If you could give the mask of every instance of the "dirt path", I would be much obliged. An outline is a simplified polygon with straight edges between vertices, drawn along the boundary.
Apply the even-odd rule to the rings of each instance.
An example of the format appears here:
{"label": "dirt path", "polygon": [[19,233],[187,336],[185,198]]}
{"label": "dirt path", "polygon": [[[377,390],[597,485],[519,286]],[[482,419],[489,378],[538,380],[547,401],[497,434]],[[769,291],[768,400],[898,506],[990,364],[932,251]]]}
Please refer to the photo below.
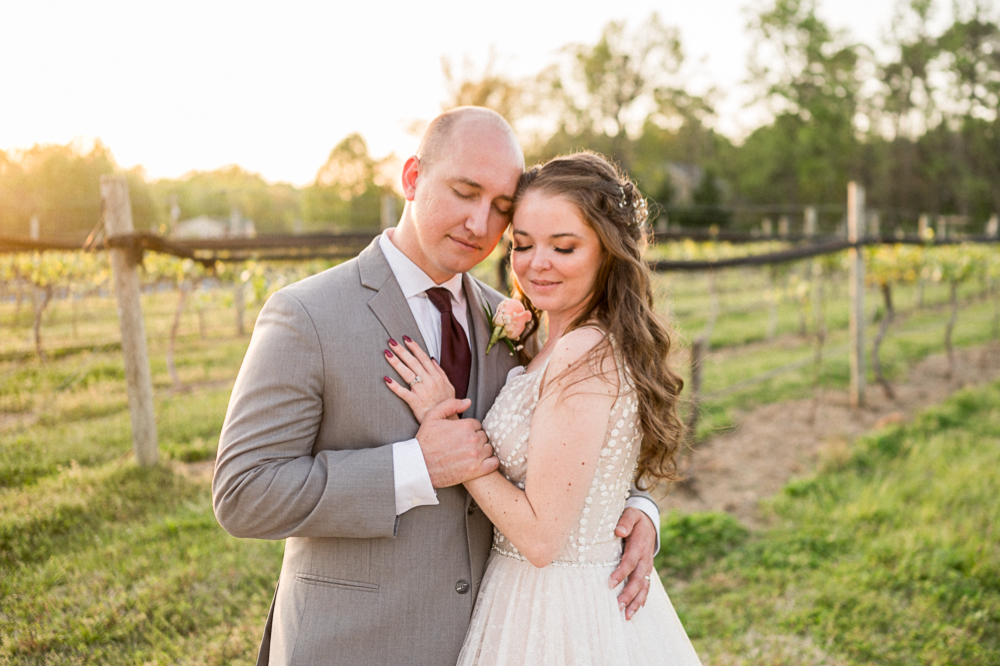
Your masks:
{"label": "dirt path", "polygon": [[860,434],[893,422],[905,421],[922,408],[942,401],[959,389],[1000,379],[1000,344],[956,350],[956,368],[951,377],[947,376],[947,360],[944,354],[930,356],[911,369],[905,382],[895,383],[896,400],[887,400],[880,386],[869,386],[866,393],[867,406],[857,411],[850,409],[846,392],[825,390],[813,421],[813,396],[765,406],[736,416],[737,428],[699,445],[693,456],[693,483],[677,485],[660,503],[662,508],[689,511],[728,511],[749,526],[759,525],[758,500],[775,494],[792,478],[809,473],[822,458],[847,455],[850,442]]}

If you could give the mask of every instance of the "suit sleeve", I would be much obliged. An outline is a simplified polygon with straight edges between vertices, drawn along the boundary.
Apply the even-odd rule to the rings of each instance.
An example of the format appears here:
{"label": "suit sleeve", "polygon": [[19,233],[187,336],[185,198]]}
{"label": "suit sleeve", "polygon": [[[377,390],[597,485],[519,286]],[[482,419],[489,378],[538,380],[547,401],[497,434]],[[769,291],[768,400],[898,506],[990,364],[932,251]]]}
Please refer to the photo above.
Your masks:
{"label": "suit sleeve", "polygon": [[660,538],[660,527],[661,525],[659,507],[648,492],[640,491],[634,484],[630,487],[629,497],[626,503],[626,508],[634,508],[644,513],[651,521],[656,531],[656,542],[654,555],[658,553],[661,545]]}
{"label": "suit sleeve", "polygon": [[348,445],[312,454],[323,412],[324,366],[319,336],[305,308],[295,297],[279,291],[268,299],[259,316],[232,394],[221,435],[213,485],[213,505],[218,521],[232,536],[269,539],[293,537],[327,537],[372,538],[394,536],[396,518],[392,445],[353,449]]}

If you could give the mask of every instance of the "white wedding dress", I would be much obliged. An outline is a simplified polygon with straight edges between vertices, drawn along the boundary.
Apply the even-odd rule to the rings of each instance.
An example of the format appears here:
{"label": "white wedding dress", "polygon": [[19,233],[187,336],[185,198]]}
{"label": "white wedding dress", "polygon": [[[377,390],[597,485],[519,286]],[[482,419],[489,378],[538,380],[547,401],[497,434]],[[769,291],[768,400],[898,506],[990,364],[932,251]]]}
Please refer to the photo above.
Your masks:
{"label": "white wedding dress", "polygon": [[[700,666],[700,662],[657,575],[653,573],[647,603],[629,621],[618,607],[617,596],[624,585],[609,590],[608,579],[618,564],[622,550],[621,541],[613,532],[623,511],[636,466],[641,440],[634,392],[619,369],[622,390],[611,411],[597,470],[576,524],[559,556],[547,567],[536,569],[498,529],[494,533],[494,542],[469,629],[459,659],[459,665],[531,666],[638,665]],[[508,380],[482,424],[499,458],[501,474],[523,489],[528,469],[528,436],[546,365]]]}

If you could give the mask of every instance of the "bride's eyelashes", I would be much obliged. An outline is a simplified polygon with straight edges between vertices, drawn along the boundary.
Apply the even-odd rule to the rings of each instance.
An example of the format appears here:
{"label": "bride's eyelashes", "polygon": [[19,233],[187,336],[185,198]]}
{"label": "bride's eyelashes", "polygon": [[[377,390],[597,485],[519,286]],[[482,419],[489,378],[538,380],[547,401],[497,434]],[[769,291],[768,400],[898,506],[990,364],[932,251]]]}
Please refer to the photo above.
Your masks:
{"label": "bride's eyelashes", "polygon": [[[554,251],[561,254],[572,254],[576,248],[557,248],[553,248]],[[524,246],[515,246],[512,248],[514,252],[523,252],[528,250],[532,248],[532,245],[528,245]]]}

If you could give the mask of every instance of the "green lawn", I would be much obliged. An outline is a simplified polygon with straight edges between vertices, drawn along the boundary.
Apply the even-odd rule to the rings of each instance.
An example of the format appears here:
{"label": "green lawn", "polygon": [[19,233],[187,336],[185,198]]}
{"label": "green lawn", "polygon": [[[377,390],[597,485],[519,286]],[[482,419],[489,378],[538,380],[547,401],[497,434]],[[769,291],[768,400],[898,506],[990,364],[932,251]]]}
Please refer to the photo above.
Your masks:
{"label": "green lawn", "polygon": [[[772,526],[748,537],[727,515],[665,516],[663,548],[658,564],[690,635],[707,663],[988,666],[1000,663],[1000,409],[1000,382],[986,387],[965,390],[904,426],[893,426],[856,441],[848,455],[829,462],[814,476],[793,482],[768,505]],[[738,660],[754,653],[757,659]]]}
{"label": "green lawn", "polygon": [[[31,356],[29,305],[0,302],[0,664],[109,663],[250,663],[280,565],[281,544],[229,538],[214,522],[207,479],[186,473],[182,463],[212,459],[231,389],[250,337],[235,335],[234,314],[219,294],[201,326],[193,307],[182,317],[176,358],[182,390],[175,390],[166,368],[167,336],[177,297],[170,290],[143,295],[163,466],[143,471],[133,465],[121,353],[116,346],[52,355],[45,361]],[[926,487],[966,493],[997,491],[996,460],[973,459],[973,452],[997,451],[996,434],[987,447],[987,428],[996,426],[997,387],[983,393],[993,406],[980,408],[978,393],[942,410],[961,411],[972,443],[962,439],[963,424],[940,425],[954,464],[926,469],[906,465],[930,464],[909,445],[885,454],[878,438],[859,444],[853,458],[810,482],[797,484],[773,505],[777,528],[751,536],[739,524],[720,516],[669,517],[664,542],[682,544],[660,566],[702,654],[721,656],[711,663],[826,663],[829,650],[852,663],[950,663],[896,655],[917,649],[950,656],[978,626],[997,629],[996,597],[984,587],[961,587],[973,597],[947,595],[936,577],[947,569],[963,577],[988,560],[996,581],[996,536],[985,515],[949,528],[950,517],[984,511],[967,499],[933,497],[951,514],[917,508],[919,497],[908,495],[906,518],[932,527],[874,534],[896,524],[885,507],[866,517],[853,493],[870,503]],[[760,344],[768,315],[760,311],[720,317],[715,329],[721,337],[705,367],[704,394],[717,393],[746,378],[810,355],[810,340],[797,336],[795,307],[785,303],[776,340]],[[118,339],[114,300],[94,296],[74,308],[58,300],[46,314],[43,331],[46,349],[105,344]],[[941,349],[945,312],[934,308],[916,311],[891,332],[883,353],[889,377],[902,378],[909,364]],[[708,401],[702,435],[730,425],[736,410],[799,396],[811,389],[811,367]],[[992,304],[974,299],[971,287],[954,336],[958,347],[990,340]],[[842,295],[830,292],[831,334],[822,376],[823,386],[847,387],[847,352],[832,353],[845,339],[832,325]],[[678,275],[676,312],[704,310],[703,277]],[[879,554],[908,567],[865,588],[862,582],[879,571],[865,559]],[[789,661],[723,661],[741,653],[796,654]],[[902,637],[876,641],[849,621],[866,617],[879,632]],[[872,536],[870,549],[854,556],[847,544],[860,533]],[[698,320],[676,321],[682,341],[698,333]],[[964,466],[983,473],[962,483],[944,478]],[[919,546],[905,559],[890,549],[908,539]],[[874,609],[887,600],[902,604],[893,616]],[[719,284],[736,290],[741,280],[735,271]],[[949,550],[933,540],[953,529]],[[971,652],[954,663],[987,663]],[[926,634],[945,647],[933,649],[921,642]],[[874,644],[888,656],[865,657]],[[926,299],[940,301],[942,296],[928,288]],[[746,291],[759,286],[745,275]],[[255,311],[246,312],[248,332]],[[677,589],[675,577],[690,581]],[[928,449],[939,441],[928,435]]]}
{"label": "green lawn", "polygon": [[69,663],[131,664],[147,663],[251,663],[279,568],[282,543],[232,539],[220,529],[213,516],[208,482],[193,482],[165,467],[142,469],[129,462],[113,462],[88,469],[73,464],[40,482],[5,492],[0,499],[0,654],[0,663],[32,664]]}

